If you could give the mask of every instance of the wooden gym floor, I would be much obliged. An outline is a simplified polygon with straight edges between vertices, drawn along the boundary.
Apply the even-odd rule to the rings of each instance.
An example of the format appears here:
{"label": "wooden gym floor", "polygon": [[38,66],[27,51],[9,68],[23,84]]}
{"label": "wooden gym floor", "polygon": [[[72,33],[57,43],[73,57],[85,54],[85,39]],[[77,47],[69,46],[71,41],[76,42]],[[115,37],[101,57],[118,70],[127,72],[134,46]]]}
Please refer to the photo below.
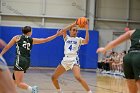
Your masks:
{"label": "wooden gym floor", "polygon": [[[128,93],[128,91],[126,85],[125,79],[124,79],[121,77],[105,75],[97,73],[95,72],[97,71],[89,71],[81,70],[81,73],[85,80],[86,80],[90,87],[93,92],[94,93]],[[39,88],[39,93],[57,93],[53,85],[52,84],[51,80],[51,76],[54,70],[55,69],[40,69],[36,68],[34,69],[29,69],[25,75],[25,79],[24,80],[27,84],[32,85],[30,86],[37,85]],[[72,72],[70,70],[63,75],[59,78],[60,85],[64,93],[87,93],[82,87],[79,83],[73,76]],[[27,91],[17,88],[18,92],[19,93],[28,93]]]}

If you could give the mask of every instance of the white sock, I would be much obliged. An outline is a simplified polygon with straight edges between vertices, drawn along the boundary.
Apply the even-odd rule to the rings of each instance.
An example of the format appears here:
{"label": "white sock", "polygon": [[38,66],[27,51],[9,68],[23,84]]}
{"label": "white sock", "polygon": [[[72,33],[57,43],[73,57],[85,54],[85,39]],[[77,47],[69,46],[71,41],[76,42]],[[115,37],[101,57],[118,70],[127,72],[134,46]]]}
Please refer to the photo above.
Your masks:
{"label": "white sock", "polygon": [[91,89],[90,91],[86,92],[88,93],[92,93]]}
{"label": "white sock", "polygon": [[31,92],[32,92],[32,87],[30,86],[26,89]]}

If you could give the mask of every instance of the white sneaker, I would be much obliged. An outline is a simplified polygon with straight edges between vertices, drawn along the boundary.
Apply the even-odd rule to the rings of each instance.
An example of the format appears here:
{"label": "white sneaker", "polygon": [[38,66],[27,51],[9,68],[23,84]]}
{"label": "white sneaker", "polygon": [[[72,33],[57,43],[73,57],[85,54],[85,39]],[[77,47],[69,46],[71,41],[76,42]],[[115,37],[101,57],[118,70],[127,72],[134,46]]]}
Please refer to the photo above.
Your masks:
{"label": "white sneaker", "polygon": [[32,93],[38,93],[38,86],[33,86],[32,89]]}

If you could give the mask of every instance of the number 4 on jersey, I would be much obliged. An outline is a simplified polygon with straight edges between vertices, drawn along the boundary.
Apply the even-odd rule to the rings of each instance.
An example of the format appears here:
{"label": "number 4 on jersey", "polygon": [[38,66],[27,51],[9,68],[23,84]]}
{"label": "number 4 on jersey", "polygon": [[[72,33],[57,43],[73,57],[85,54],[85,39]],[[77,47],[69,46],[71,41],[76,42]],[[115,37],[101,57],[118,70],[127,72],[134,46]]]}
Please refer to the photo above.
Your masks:
{"label": "number 4 on jersey", "polygon": [[69,46],[70,52],[72,49],[72,45]]}

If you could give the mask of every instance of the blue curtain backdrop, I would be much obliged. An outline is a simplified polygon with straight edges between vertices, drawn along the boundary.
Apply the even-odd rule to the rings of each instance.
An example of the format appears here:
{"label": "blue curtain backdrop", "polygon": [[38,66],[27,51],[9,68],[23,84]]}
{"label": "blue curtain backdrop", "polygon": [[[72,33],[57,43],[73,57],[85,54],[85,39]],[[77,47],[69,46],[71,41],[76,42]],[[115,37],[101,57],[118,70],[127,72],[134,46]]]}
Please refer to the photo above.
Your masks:
{"label": "blue curtain backdrop", "polygon": [[[64,44],[63,37],[61,36],[59,37],[58,37],[52,41],[43,44],[35,45],[34,45],[32,50],[31,53],[31,66],[44,67],[56,67],[61,61],[64,55]],[[84,69],[91,68],[97,68],[98,54],[96,54],[96,51],[98,47],[99,38],[99,34],[98,31],[96,31],[92,30],[94,31],[89,31],[90,37],[89,43],[87,45],[81,46],[79,53],[80,62],[81,68],[86,68]],[[23,34],[21,32],[21,27],[16,27],[0,26],[0,38],[1,38],[8,43],[12,38],[14,36],[19,34]],[[39,38],[45,38],[52,35],[56,33],[57,29],[39,28],[33,28],[33,33],[32,37]],[[15,54],[15,46],[13,46],[4,56],[7,62],[10,66],[14,64]],[[83,31],[79,30],[78,35],[80,37],[85,37],[85,31]]]}

